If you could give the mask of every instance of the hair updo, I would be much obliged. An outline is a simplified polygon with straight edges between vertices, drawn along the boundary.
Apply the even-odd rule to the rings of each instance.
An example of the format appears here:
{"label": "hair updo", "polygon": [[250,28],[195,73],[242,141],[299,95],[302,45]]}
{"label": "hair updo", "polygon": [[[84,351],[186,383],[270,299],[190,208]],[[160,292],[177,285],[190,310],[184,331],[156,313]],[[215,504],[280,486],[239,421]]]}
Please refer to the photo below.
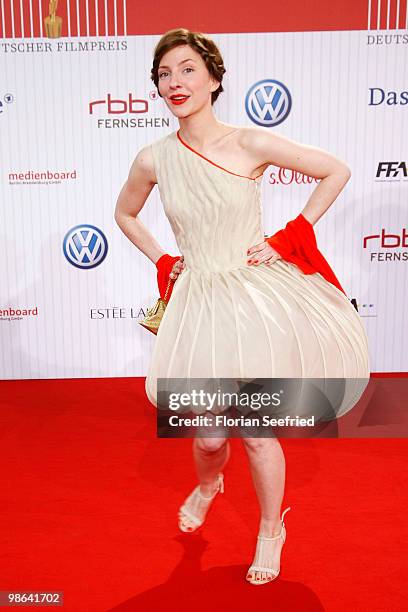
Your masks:
{"label": "hair updo", "polygon": [[211,104],[214,104],[220,93],[224,91],[222,85],[223,76],[226,71],[220,51],[212,39],[200,32],[193,32],[184,28],[170,30],[163,35],[155,47],[154,54],[153,65],[151,71],[151,78],[157,88],[160,97],[162,97],[159,91],[158,68],[163,55],[173,48],[183,45],[188,45],[201,56],[207,68],[210,75],[220,84],[217,90],[211,92]]}

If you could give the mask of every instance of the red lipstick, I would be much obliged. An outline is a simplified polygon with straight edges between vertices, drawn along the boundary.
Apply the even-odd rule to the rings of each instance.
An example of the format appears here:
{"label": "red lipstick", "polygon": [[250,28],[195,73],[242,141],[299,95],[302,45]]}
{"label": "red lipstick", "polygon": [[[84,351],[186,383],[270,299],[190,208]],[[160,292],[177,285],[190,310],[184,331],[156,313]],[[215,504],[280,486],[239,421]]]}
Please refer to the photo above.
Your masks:
{"label": "red lipstick", "polygon": [[173,105],[178,105],[183,104],[188,98],[189,100],[189,96],[179,95],[175,95],[171,97],[170,96],[170,100]]}

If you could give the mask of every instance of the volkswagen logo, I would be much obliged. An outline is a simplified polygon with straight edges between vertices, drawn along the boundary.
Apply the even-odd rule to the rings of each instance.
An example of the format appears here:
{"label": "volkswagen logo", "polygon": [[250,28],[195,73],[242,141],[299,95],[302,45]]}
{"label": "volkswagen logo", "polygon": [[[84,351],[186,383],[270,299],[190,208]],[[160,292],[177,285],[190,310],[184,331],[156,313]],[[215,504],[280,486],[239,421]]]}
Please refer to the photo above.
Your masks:
{"label": "volkswagen logo", "polygon": [[292,102],[290,92],[284,84],[276,80],[270,79],[265,79],[254,84],[247,93],[245,101],[245,106],[248,117],[256,124],[265,127],[273,127],[283,122],[287,117],[291,110]]}
{"label": "volkswagen logo", "polygon": [[90,269],[100,265],[107,255],[108,249],[108,243],[106,238],[102,231],[93,225],[83,224],[71,228],[64,237],[63,246],[63,251],[66,258],[73,266],[83,269]]}

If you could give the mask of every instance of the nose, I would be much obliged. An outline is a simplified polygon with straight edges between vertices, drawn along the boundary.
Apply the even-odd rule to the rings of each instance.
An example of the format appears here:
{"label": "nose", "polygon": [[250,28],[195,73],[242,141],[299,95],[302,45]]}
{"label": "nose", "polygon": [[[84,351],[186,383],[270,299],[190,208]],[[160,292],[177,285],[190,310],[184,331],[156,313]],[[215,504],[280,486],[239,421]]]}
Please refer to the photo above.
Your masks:
{"label": "nose", "polygon": [[171,78],[170,76],[169,87],[172,89],[174,89],[180,86],[179,79],[177,73],[172,73]]}

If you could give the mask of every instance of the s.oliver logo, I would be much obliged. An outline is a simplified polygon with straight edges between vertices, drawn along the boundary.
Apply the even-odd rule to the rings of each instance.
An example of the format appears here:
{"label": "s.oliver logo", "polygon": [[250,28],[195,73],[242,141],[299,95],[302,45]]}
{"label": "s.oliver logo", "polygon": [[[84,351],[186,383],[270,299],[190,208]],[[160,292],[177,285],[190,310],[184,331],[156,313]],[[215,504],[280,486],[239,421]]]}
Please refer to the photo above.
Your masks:
{"label": "s.oliver logo", "polygon": [[321,179],[312,177],[290,169],[283,168],[279,168],[277,172],[273,171],[269,172],[269,178],[268,182],[272,185],[277,185],[281,184],[284,185],[297,184],[301,184],[305,185],[315,183],[319,183]]}

